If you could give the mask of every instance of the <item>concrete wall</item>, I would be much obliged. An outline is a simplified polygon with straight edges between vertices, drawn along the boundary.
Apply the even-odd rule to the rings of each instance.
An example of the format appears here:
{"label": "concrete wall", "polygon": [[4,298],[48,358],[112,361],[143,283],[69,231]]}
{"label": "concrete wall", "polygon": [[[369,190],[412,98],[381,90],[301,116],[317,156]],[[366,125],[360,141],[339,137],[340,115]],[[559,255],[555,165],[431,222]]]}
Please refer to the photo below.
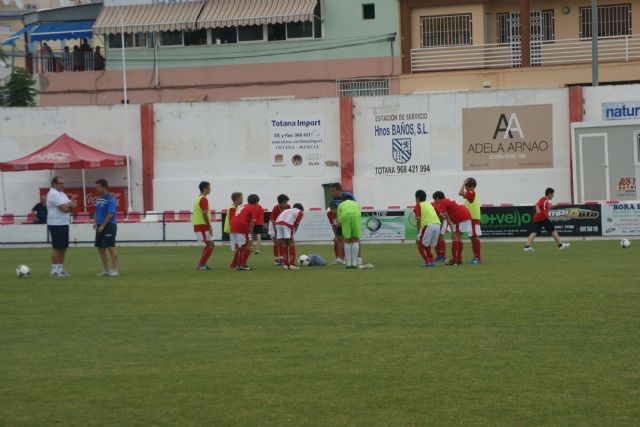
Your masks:
{"label": "concrete wall", "polygon": [[[244,192],[245,198],[251,193],[258,194],[264,207],[270,210],[280,192],[288,194],[293,202],[301,201],[306,207],[318,207],[325,206],[321,184],[339,181],[340,177],[339,113],[338,100],[334,98],[299,101],[294,100],[272,101],[250,101],[226,103],[199,103],[159,104],[154,106],[156,144],[155,157],[154,206],[156,210],[173,209],[190,209],[198,192],[197,186],[201,180],[212,181],[213,188],[210,200],[216,209],[226,209],[230,204],[230,194],[235,191]],[[324,120],[325,161],[335,166],[323,166],[321,176],[307,177],[275,177],[271,162],[270,119],[277,117],[299,117],[304,116],[322,116]]]}
{"label": "concrete wall", "polygon": [[634,85],[609,86],[587,87],[583,87],[584,107],[584,122],[602,121],[602,103],[611,102],[640,101],[640,84]]}
{"label": "concrete wall", "polygon": [[[80,107],[40,108],[0,108],[0,161],[6,161],[16,159],[32,152],[46,145],[65,132],[75,139],[101,150],[115,154],[125,154],[124,139],[124,106],[119,106],[84,108]],[[18,214],[27,213],[38,200],[38,188],[49,186],[52,173],[48,171],[31,171],[27,172],[7,172],[3,174],[5,186],[8,211]],[[134,209],[142,209],[142,190],[140,128],[140,114],[138,106],[129,106],[129,135],[130,139],[132,172],[132,197]],[[86,181],[91,187],[97,178],[106,178],[112,186],[126,186],[126,168],[110,168],[97,170],[86,170]],[[81,170],[61,170],[56,172],[65,176],[67,181],[67,187],[82,187]]]}
{"label": "concrete wall", "polygon": [[[414,203],[414,192],[421,188],[430,193],[441,189],[447,196],[456,197],[463,179],[471,175],[478,180],[478,190],[482,203],[512,203],[516,204],[531,203],[544,192],[545,187],[555,187],[557,201],[570,201],[570,174],[568,100],[567,89],[545,89],[537,90],[468,92],[407,96],[395,96],[383,98],[358,98],[355,103],[355,166],[354,189],[360,202],[378,207],[390,205],[409,205]],[[524,105],[553,104],[553,147],[554,169],[462,171],[462,108]],[[374,112],[401,111],[428,111],[431,117],[431,175],[390,177],[372,176],[370,166],[374,161],[374,151],[371,146],[373,124],[371,117]]]}

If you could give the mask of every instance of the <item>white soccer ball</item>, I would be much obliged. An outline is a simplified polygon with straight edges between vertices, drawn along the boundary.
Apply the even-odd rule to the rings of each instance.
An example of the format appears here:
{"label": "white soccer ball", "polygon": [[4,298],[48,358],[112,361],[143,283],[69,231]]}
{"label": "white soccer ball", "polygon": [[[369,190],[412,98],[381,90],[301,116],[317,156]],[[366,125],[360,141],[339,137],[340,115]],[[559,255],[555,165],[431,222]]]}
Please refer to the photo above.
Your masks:
{"label": "white soccer ball", "polygon": [[620,242],[620,247],[624,249],[630,247],[631,243],[628,239],[622,239]]}
{"label": "white soccer ball", "polygon": [[19,278],[24,278],[29,276],[30,274],[30,269],[28,266],[24,265],[19,265],[16,270],[16,273]]}
{"label": "white soccer ball", "polygon": [[300,265],[305,266],[309,266],[310,264],[310,258],[306,255],[302,255],[299,257],[299,261]]}

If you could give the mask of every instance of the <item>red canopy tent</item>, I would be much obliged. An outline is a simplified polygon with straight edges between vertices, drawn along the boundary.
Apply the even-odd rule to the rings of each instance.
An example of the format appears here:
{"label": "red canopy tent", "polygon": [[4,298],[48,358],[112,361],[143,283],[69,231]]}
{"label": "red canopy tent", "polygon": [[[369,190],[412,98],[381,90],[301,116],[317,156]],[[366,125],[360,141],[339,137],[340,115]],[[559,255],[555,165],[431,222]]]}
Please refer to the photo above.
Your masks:
{"label": "red canopy tent", "polygon": [[[112,167],[122,167],[127,165],[127,157],[123,156],[110,154],[93,148],[74,139],[65,133],[60,136],[48,145],[28,155],[18,159],[6,162],[0,162],[0,179],[3,172],[10,172],[36,170],[69,169],[82,169],[83,187],[83,196],[86,200],[85,175],[83,170],[88,169]],[[4,183],[2,179],[3,206],[6,212],[6,205]]]}

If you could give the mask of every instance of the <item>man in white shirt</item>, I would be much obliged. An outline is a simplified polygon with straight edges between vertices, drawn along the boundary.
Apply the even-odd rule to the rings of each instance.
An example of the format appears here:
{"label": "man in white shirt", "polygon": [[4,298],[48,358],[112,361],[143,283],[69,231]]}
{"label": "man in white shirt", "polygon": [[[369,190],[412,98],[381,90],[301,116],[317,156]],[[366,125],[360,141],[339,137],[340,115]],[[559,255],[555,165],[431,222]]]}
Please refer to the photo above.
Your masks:
{"label": "man in white shirt", "polygon": [[53,251],[52,254],[52,268],[50,277],[67,277],[70,275],[64,271],[63,265],[66,252],[69,245],[69,234],[70,212],[77,207],[67,196],[63,191],[65,182],[63,176],[55,176],[52,180],[50,189],[47,196],[47,206],[48,210],[47,217],[47,226],[51,239]]}

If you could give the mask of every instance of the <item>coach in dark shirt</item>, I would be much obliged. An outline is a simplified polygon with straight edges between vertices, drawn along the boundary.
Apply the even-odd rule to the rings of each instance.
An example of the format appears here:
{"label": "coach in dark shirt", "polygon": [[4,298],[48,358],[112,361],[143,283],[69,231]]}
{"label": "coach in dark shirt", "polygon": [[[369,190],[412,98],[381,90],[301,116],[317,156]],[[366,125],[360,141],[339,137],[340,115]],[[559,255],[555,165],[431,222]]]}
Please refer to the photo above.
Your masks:
{"label": "coach in dark shirt", "polygon": [[32,208],[31,213],[36,215],[36,219],[33,222],[33,224],[46,224],[47,220],[47,213],[48,213],[46,205],[46,196],[42,196],[41,201]]}

